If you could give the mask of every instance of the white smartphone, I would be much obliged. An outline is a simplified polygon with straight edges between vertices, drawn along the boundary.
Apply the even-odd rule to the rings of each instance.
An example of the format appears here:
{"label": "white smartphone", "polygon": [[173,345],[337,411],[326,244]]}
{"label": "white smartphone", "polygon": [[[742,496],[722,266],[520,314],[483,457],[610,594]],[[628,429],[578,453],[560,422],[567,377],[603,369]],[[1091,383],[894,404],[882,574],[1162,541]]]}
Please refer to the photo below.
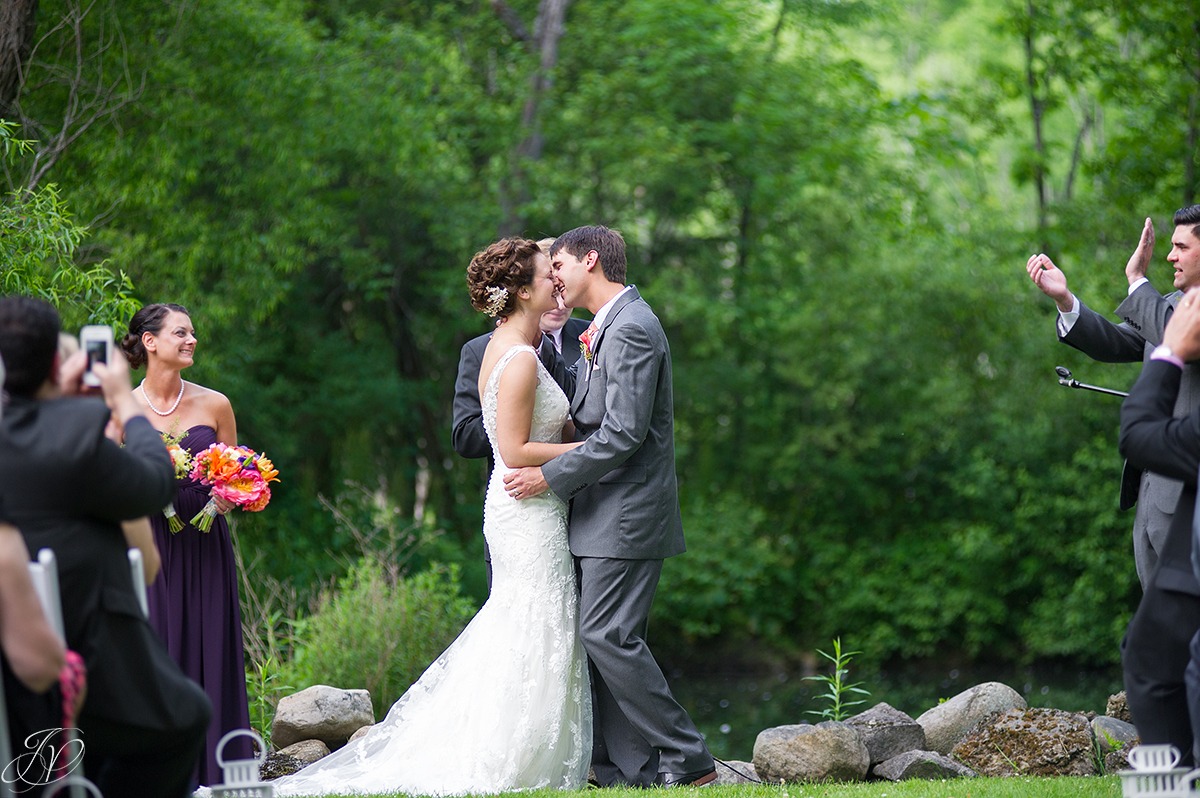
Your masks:
{"label": "white smartphone", "polygon": [[111,327],[104,325],[87,325],[81,329],[79,339],[81,349],[87,354],[87,366],[82,379],[84,385],[97,388],[100,384],[99,379],[92,369],[97,362],[107,364],[111,361],[114,339]]}

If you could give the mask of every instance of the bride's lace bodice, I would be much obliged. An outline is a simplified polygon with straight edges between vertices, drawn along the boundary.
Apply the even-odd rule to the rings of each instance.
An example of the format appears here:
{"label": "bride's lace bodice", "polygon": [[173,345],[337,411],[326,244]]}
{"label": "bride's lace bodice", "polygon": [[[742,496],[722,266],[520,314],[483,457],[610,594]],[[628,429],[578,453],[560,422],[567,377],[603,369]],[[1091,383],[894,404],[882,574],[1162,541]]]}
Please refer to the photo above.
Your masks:
{"label": "bride's lace bodice", "polygon": [[[476,794],[547,787],[574,790],[585,785],[593,745],[588,667],[578,635],[578,600],[573,561],[567,545],[566,505],[551,493],[518,502],[503,490],[504,466],[495,447],[499,376],[513,359],[533,347],[514,347],[501,356],[488,380],[481,398],[484,421],[497,461],[484,505],[484,531],[492,557],[493,580],[489,598],[464,631],[366,736],[295,774],[274,782],[277,796],[405,792],[426,795]],[[568,410],[567,399],[539,361],[531,440],[558,442]]]}
{"label": "bride's lace bodice", "polygon": [[502,463],[496,439],[496,427],[500,376],[515,356],[525,352],[531,353],[537,364],[538,381],[529,440],[540,442],[561,442],[561,435],[569,410],[569,403],[565,394],[546,369],[532,346],[515,346],[506,351],[497,362],[488,378],[481,401],[485,429],[492,447],[496,464]]}

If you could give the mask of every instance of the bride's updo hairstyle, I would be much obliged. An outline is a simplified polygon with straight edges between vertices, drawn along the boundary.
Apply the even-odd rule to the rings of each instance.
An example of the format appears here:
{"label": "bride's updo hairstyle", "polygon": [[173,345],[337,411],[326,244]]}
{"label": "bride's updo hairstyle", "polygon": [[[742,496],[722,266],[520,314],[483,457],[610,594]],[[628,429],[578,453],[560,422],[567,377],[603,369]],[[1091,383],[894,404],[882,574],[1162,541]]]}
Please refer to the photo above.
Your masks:
{"label": "bride's updo hairstyle", "polygon": [[190,312],[181,305],[170,303],[156,303],[145,306],[135,313],[130,322],[128,333],[120,340],[120,347],[127,357],[130,367],[135,369],[144,366],[147,361],[147,352],[141,340],[143,333],[149,332],[156,336],[161,333],[166,318],[172,311],[181,313],[190,317]]}
{"label": "bride's updo hairstyle", "polygon": [[535,273],[536,256],[543,253],[537,242],[523,238],[512,237],[499,240],[473,256],[467,269],[467,279],[471,303],[474,308],[494,317],[506,318],[516,309],[516,290],[532,283]]}

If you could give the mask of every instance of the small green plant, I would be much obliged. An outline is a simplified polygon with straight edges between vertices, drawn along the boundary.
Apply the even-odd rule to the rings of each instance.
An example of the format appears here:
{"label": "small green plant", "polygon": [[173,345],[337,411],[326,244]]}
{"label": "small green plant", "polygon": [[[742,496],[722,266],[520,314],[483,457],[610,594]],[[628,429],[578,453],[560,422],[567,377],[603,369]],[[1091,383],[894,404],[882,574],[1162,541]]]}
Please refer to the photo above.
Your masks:
{"label": "small green plant", "polygon": [[1101,736],[1107,745],[1109,750],[1115,752],[1120,751],[1125,747],[1125,743],[1112,736],[1109,732],[1102,728],[1097,728],[1097,733],[1093,737],[1093,761],[1097,773],[1103,775],[1106,771],[1105,752],[1101,740]]}
{"label": "small green plant", "polygon": [[833,654],[818,650],[819,654],[833,664],[833,674],[808,676],[804,679],[820,682],[825,685],[825,691],[815,697],[827,701],[827,706],[819,710],[811,710],[806,713],[826,720],[840,721],[849,716],[848,708],[864,704],[866,699],[848,700],[854,696],[870,696],[869,692],[861,686],[862,682],[850,683],[846,681],[849,671],[848,667],[853,656],[862,652],[856,651],[843,652],[840,637],[833,640]]}
{"label": "small green plant", "polygon": [[264,661],[259,661],[246,671],[246,679],[251,725],[262,737],[268,751],[271,746],[271,728],[276,705],[280,696],[293,690],[293,686],[282,683],[279,665],[272,655]]}

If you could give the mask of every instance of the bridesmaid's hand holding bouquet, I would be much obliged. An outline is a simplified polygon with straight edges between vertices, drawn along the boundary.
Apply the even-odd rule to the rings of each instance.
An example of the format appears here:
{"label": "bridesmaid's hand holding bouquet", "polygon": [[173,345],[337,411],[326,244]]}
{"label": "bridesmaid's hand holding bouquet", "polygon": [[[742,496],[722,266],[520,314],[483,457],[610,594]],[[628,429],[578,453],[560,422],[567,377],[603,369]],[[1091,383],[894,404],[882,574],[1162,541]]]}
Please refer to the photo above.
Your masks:
{"label": "bridesmaid's hand holding bouquet", "polygon": [[212,486],[211,499],[189,523],[205,533],[209,531],[216,516],[219,512],[218,499],[249,512],[258,512],[266,507],[271,497],[270,482],[278,482],[278,472],[269,459],[246,447],[215,443],[195,455],[191,477],[204,484]]}

